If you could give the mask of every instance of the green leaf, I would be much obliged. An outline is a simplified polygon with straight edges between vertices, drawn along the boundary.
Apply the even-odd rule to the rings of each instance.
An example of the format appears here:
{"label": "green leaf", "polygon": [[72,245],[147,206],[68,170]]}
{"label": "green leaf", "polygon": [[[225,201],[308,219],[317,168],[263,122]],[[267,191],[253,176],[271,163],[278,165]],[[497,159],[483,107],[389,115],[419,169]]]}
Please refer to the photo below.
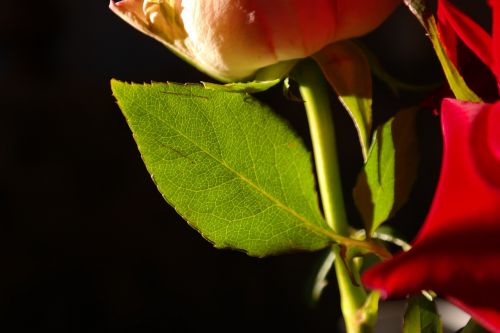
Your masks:
{"label": "green leaf", "polygon": [[440,62],[449,85],[455,96],[458,100],[474,102],[481,102],[481,100],[467,85],[455,66],[449,58],[441,42],[435,18],[432,14],[426,0],[404,0],[406,5],[412,13],[420,22],[426,31],[428,36],[430,39]]}
{"label": "green leaf", "polygon": [[224,85],[207,82],[202,82],[203,86],[207,89],[214,90],[219,90],[229,92],[238,92],[255,93],[264,91],[272,87],[280,82],[280,79],[274,79],[276,80],[264,81],[238,82],[225,84]]}
{"label": "green leaf", "polygon": [[403,333],[441,333],[443,332],[441,320],[438,313],[434,302],[421,295],[410,297],[404,318]]}
{"label": "green leaf", "polygon": [[218,248],[231,248],[243,250],[253,256],[262,256],[300,250],[317,250],[329,245],[336,236],[323,219],[319,207],[310,155],[300,138],[292,132],[288,125],[268,108],[247,94],[204,89],[201,85],[160,84],[140,85],[112,81],[112,89],[132,131],[146,166],[164,197],[188,223],[199,231]]}
{"label": "green leaf", "polygon": [[315,60],[319,65],[325,77],[331,86],[336,92],[341,102],[349,113],[354,123],[358,133],[364,159],[366,160],[368,152],[372,126],[372,90],[371,71],[368,61],[363,52],[357,45],[349,41],[344,41],[329,45],[313,56]]}
{"label": "green leaf", "polygon": [[487,333],[489,332],[472,319],[470,319],[466,326],[459,331],[461,333]]}
{"label": "green leaf", "polygon": [[416,175],[418,160],[417,144],[414,120],[415,122],[416,109],[401,111],[393,118],[376,130],[368,158],[363,170],[360,174],[353,192],[355,203],[363,218],[368,235],[372,234],[381,224],[392,216],[407,200],[414,182]]}

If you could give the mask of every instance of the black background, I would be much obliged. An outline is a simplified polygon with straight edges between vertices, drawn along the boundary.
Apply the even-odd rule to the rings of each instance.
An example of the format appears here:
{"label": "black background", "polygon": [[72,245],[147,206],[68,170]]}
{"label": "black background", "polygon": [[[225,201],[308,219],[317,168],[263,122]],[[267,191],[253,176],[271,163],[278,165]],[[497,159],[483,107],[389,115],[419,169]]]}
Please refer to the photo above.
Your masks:
{"label": "black background", "polygon": [[[322,254],[293,254],[263,259],[252,258],[238,252],[216,250],[177,216],[157,191],[142,162],[129,130],[111,94],[109,83],[111,78],[137,82],[164,81],[191,82],[210,80],[171,54],[157,42],[140,34],[109,11],[105,0],[69,1],[26,1],[2,0],[0,18],[0,331],[16,332],[28,329],[48,329],[54,332],[190,332],[206,330],[222,332],[245,332],[275,329],[297,332],[338,331],[338,297],[335,285],[328,287],[318,306],[312,307],[308,300],[308,284]],[[384,25],[364,39],[392,74],[412,83],[433,83],[443,79],[422,30],[404,8],[400,8]],[[419,116],[419,133],[422,158],[417,182],[409,203],[392,222],[409,240],[425,216],[437,178],[441,143],[438,119],[425,109]],[[339,105],[335,106],[345,191],[348,198],[361,162],[351,122]],[[398,108],[414,104],[419,96],[412,94],[393,96],[381,82],[375,80],[375,119],[379,122],[391,116]],[[260,97],[280,110],[308,143],[306,120],[300,105],[284,101],[278,88]],[[348,201],[351,219],[360,219]]]}

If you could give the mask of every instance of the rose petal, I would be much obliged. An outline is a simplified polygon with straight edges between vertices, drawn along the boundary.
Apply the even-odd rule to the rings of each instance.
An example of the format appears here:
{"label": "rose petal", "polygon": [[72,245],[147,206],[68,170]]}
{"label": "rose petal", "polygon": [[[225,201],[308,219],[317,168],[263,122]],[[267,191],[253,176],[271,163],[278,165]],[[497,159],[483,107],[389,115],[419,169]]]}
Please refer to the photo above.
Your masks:
{"label": "rose petal", "polygon": [[499,87],[500,92],[500,0],[490,0],[490,6],[492,7],[493,15],[493,51],[495,63],[495,73]]}
{"label": "rose petal", "polygon": [[492,108],[488,116],[487,127],[487,141],[492,155],[496,161],[498,166],[500,162],[500,130],[497,129],[500,124],[500,107],[496,105],[496,106]]}
{"label": "rose petal", "polygon": [[147,25],[145,16],[142,10],[143,0],[124,0],[117,2],[110,0],[109,7],[112,11],[124,20],[142,32],[145,30]]}
{"label": "rose petal", "polygon": [[479,115],[475,123],[471,137],[472,143],[477,149],[474,149],[476,165],[478,169],[486,180],[500,188],[500,132],[498,129],[500,122],[500,101],[492,107],[486,110]]}
{"label": "rose petal", "polygon": [[238,76],[250,75],[257,68],[261,68],[280,61],[303,58],[315,53],[330,43],[364,34],[378,26],[402,0],[367,1],[363,0],[317,0],[313,1],[293,0],[203,0],[184,0],[182,17],[188,34],[193,41],[194,53],[201,54],[205,57],[212,54],[213,58],[205,60],[222,71],[238,69],[241,73],[237,73]]}
{"label": "rose petal", "polygon": [[439,33],[441,41],[446,49],[448,56],[455,66],[458,66],[457,43],[457,35],[452,25],[448,22],[447,15],[446,11],[447,7],[443,5],[441,1],[438,1],[438,7],[437,16]]}

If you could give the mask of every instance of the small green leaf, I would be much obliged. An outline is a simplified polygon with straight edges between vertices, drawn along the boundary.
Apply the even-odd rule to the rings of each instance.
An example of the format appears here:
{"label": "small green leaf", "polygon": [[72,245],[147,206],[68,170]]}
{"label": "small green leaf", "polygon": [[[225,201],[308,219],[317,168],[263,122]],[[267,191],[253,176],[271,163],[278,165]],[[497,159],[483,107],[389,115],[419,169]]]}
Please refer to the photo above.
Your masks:
{"label": "small green leaf", "polygon": [[204,89],[201,85],[159,84],[139,85],[112,81],[112,89],[132,131],[146,165],[163,196],[189,224],[198,230],[218,248],[233,248],[246,251],[249,255],[262,256],[301,250],[313,251],[326,247],[336,236],[326,223],[320,212],[313,173],[311,157],[300,138],[292,132],[288,125],[268,108],[247,94]]}
{"label": "small green leaf", "polygon": [[218,84],[207,82],[202,82],[203,86],[207,89],[214,90],[219,90],[229,92],[238,92],[255,93],[265,91],[279,83],[281,79],[277,79],[269,81],[259,81],[243,82],[239,82],[224,84]]}
{"label": "small green leaf", "polygon": [[404,320],[403,333],[441,333],[443,332],[441,320],[439,315],[437,312],[436,307],[434,302],[429,300],[424,295],[417,295],[419,296],[414,296],[409,299],[407,308],[405,313]]}
{"label": "small green leaf", "polygon": [[368,159],[359,177],[353,192],[355,203],[363,218],[368,235],[372,234],[382,223],[388,219],[406,202],[414,182],[416,175],[418,160],[417,144],[414,121],[416,113],[415,109],[400,112],[393,118],[376,130]]}
{"label": "small green leaf", "polygon": [[364,159],[367,158],[372,126],[372,90],[371,71],[368,61],[363,52],[357,45],[349,41],[344,41],[329,45],[313,56],[315,60],[319,65],[325,77],[331,86],[336,92],[341,102],[349,113],[354,123],[358,133]]}
{"label": "small green leaf", "polygon": [[459,331],[461,333],[487,333],[489,332],[485,329],[475,321],[472,319],[470,319],[466,326]]}
{"label": "small green leaf", "polygon": [[404,0],[406,5],[412,13],[420,22],[426,31],[428,36],[430,39],[440,62],[450,87],[457,99],[464,101],[477,102],[481,102],[481,100],[467,85],[455,66],[449,58],[441,42],[440,37],[435,18],[432,14],[426,0]]}

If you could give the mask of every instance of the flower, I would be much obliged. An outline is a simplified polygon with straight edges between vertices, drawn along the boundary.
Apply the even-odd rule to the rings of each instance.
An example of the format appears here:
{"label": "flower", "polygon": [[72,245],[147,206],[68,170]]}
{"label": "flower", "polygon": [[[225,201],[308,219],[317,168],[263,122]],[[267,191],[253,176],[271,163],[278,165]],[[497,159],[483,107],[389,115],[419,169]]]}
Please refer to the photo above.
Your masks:
{"label": "flower", "polygon": [[112,0],[109,7],[119,16],[139,30],[161,42],[173,51],[208,74],[224,81],[242,80],[254,77],[257,71],[268,66],[306,57],[335,42],[364,34],[376,28],[394,9],[402,0],[314,0],[310,1],[294,0],[123,0],[116,3]]}
{"label": "flower", "polygon": [[[398,254],[392,259],[371,268],[363,274],[363,282],[367,287],[381,290],[385,297],[402,297],[425,290],[433,290],[463,309],[485,327],[494,332],[500,332],[500,247],[498,243],[500,236],[500,101],[493,103],[475,103],[446,99],[441,104],[441,117],[444,140],[443,164],[438,185],[430,211],[422,228],[413,243],[412,250]],[[500,38],[500,0],[490,1],[494,17],[492,36],[488,35],[445,0],[440,0],[438,14],[447,16],[445,21],[442,16],[439,21],[452,26],[462,26],[455,30],[461,38],[488,67],[500,83],[500,56],[499,52]],[[441,30],[448,53],[455,59],[454,40],[449,40],[451,30],[442,25]]]}
{"label": "flower", "polygon": [[500,247],[497,242],[500,237],[500,133],[498,126],[500,122],[500,101],[494,105],[462,102],[451,99],[445,99],[442,104],[441,113],[445,147],[441,176],[430,212],[423,227],[414,242],[411,250],[397,255],[389,261],[370,268],[363,276],[363,282],[368,287],[381,290],[386,297],[402,297],[424,290],[432,290],[456,304],[474,317],[486,327],[496,332],[500,332]]}

